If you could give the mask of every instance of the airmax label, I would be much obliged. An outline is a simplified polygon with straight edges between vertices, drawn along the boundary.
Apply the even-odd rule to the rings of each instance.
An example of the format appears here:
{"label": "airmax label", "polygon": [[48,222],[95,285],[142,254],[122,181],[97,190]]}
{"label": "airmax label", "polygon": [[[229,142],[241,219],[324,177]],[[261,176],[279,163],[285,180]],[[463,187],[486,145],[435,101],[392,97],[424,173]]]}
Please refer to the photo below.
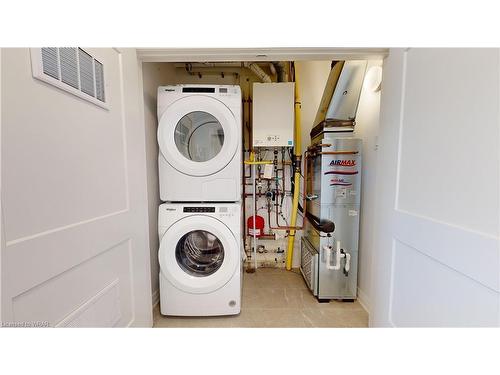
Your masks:
{"label": "airmax label", "polygon": [[350,160],[333,160],[330,162],[330,166],[339,166],[352,167],[356,165],[356,160],[352,160],[352,159]]}

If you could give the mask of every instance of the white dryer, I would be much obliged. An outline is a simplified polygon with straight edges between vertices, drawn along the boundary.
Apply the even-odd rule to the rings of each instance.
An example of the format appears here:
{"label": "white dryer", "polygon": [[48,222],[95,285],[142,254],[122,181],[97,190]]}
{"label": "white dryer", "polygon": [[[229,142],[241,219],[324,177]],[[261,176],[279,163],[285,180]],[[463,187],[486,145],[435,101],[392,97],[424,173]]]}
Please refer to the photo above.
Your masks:
{"label": "white dryer", "polygon": [[241,200],[241,188],[242,158],[241,154],[242,132],[241,126],[242,118],[241,90],[239,86],[233,85],[176,85],[158,87],[158,117],[159,169],[160,197],[162,201],[195,202],[209,201],[232,202]]}
{"label": "white dryer", "polygon": [[159,252],[160,276],[160,310],[163,315],[192,316],[234,315],[240,313],[242,280],[243,252],[241,244],[241,203],[199,203],[195,204],[179,203],[166,203],[159,206],[159,227],[160,247]]}

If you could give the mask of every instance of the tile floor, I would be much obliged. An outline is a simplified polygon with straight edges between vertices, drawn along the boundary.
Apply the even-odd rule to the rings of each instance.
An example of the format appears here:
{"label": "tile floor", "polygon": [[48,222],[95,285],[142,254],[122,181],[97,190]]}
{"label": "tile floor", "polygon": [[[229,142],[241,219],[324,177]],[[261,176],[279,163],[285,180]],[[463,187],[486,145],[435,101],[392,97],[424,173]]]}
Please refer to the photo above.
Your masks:
{"label": "tile floor", "polygon": [[331,301],[327,303],[319,303],[308,290],[302,277],[298,272],[289,272],[279,269],[263,268],[254,273],[244,273],[241,315],[235,316],[195,318],[187,317],[167,317],[160,315],[158,305],[154,311],[154,327],[210,327],[214,328],[223,327],[328,327],[368,327],[368,314],[358,302],[347,302]]}

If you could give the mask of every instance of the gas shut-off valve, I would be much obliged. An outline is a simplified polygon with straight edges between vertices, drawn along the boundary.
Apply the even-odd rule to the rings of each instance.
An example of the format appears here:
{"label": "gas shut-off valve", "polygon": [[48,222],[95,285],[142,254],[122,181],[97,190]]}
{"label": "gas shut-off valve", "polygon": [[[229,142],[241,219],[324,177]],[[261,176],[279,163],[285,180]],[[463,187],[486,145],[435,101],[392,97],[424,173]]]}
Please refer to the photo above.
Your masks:
{"label": "gas shut-off valve", "polygon": [[351,255],[340,248],[340,241],[336,241],[335,259],[335,263],[333,266],[331,263],[332,254],[333,250],[332,246],[326,244],[323,248],[325,252],[326,256],[326,266],[328,270],[339,270],[341,267],[341,260],[345,257],[345,262],[343,270],[344,275],[347,276],[350,269]]}

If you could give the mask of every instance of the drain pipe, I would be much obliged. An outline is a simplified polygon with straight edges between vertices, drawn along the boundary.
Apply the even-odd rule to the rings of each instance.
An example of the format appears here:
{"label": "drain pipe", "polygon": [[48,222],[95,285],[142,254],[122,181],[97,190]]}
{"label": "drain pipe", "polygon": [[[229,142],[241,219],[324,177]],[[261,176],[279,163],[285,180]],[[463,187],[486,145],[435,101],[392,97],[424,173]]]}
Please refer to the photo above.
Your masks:
{"label": "drain pipe", "polygon": [[271,83],[272,81],[270,77],[258,64],[254,63],[244,63],[244,66],[252,71],[256,76],[260,78],[262,82],[267,83]]}
{"label": "drain pipe", "polygon": [[286,63],[282,61],[275,61],[277,62],[273,62],[272,64],[277,72],[278,76],[278,81],[281,82],[288,82],[287,63]]}

